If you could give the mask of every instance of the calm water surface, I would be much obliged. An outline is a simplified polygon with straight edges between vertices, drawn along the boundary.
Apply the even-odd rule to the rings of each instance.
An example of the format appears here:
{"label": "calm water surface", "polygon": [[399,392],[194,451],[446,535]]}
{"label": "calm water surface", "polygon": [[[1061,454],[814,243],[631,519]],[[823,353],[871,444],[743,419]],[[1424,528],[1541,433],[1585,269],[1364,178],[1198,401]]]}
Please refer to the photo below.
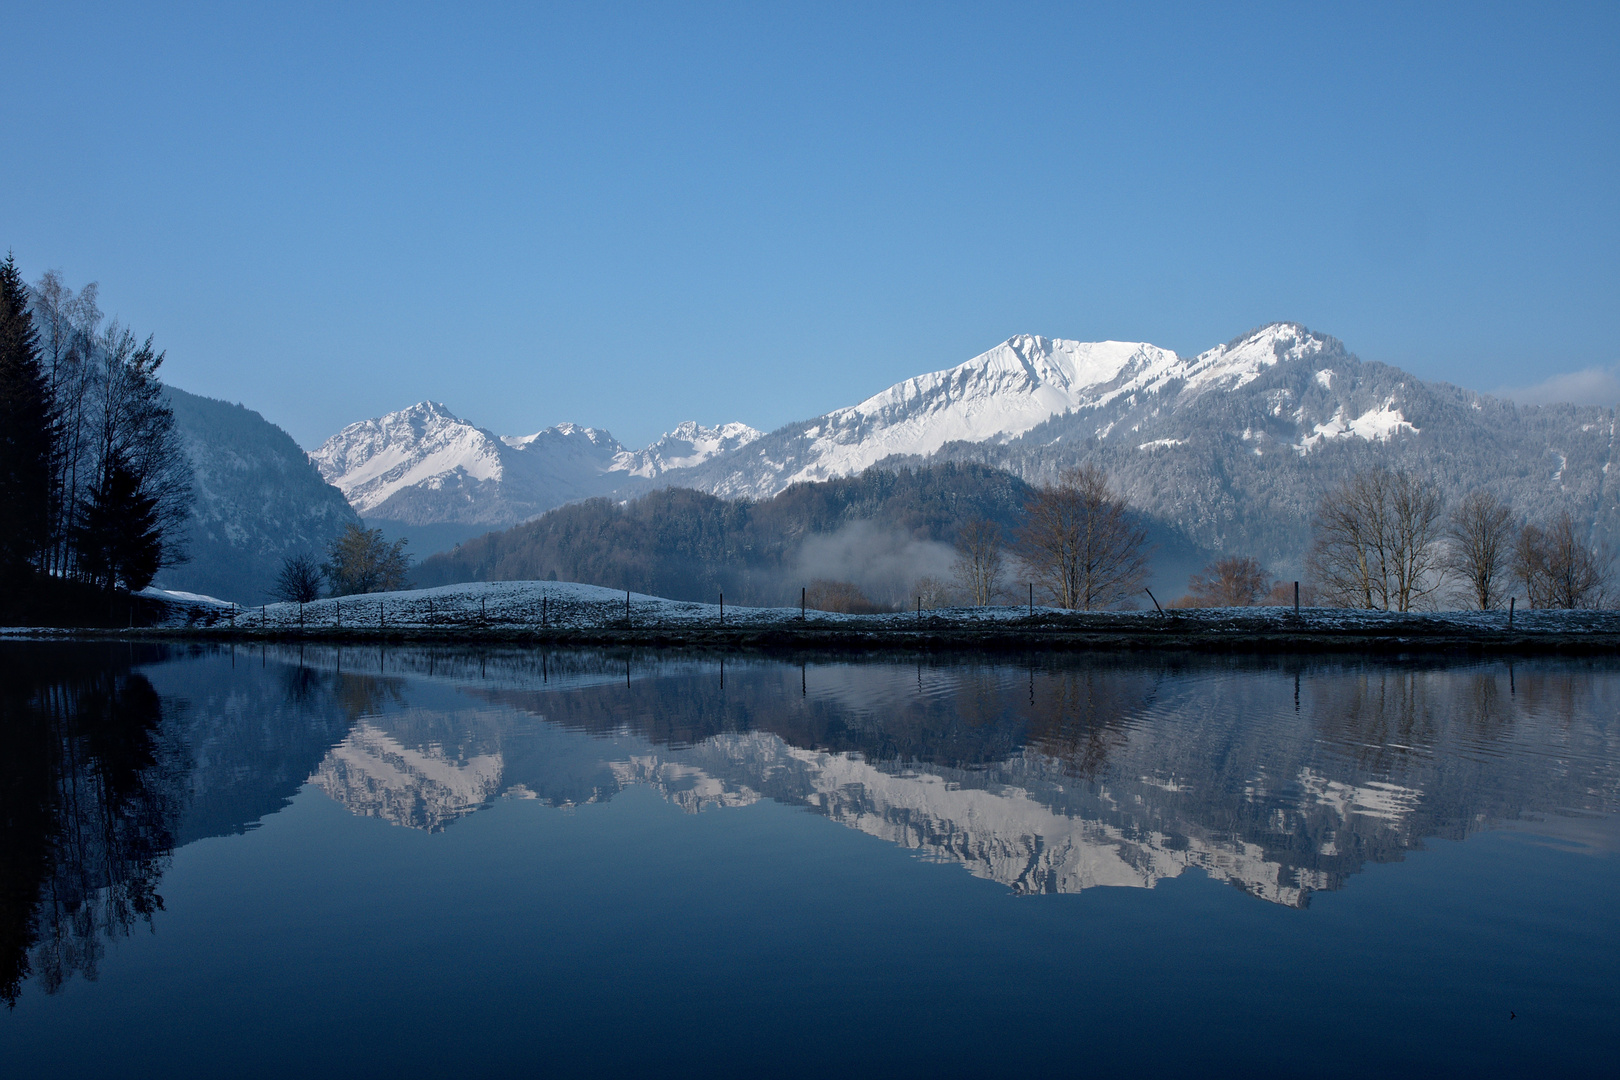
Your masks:
{"label": "calm water surface", "polygon": [[391,649],[156,650],[125,645],[0,644],[0,994],[0,1071],[9,1076],[1005,1075],[1010,1074],[1614,1075],[1620,1029],[1620,664],[1551,661],[1467,664],[1160,658],[886,661]]}

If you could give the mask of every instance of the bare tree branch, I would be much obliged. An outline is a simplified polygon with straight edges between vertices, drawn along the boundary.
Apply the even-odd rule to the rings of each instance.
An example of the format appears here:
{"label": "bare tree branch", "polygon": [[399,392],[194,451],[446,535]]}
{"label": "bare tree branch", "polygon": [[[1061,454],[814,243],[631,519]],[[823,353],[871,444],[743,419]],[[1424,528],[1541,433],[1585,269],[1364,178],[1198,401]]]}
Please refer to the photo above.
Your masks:
{"label": "bare tree branch", "polygon": [[1090,464],[1062,471],[1056,483],[1039,488],[1026,507],[1027,519],[1018,536],[1023,556],[1035,578],[1056,605],[1069,609],[1093,610],[1115,606],[1140,591],[1148,573],[1148,548],[1145,528],[1121,498],[1109,490],[1104,472]]}

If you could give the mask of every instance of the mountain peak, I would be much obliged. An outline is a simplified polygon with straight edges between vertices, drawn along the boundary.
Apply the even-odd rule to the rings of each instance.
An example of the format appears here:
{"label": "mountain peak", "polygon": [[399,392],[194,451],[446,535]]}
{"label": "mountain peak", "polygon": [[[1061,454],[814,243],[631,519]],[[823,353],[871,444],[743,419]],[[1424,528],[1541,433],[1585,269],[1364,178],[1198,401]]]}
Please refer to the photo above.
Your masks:
{"label": "mountain peak", "polygon": [[762,437],[764,433],[740,422],[727,423],[711,428],[689,420],[679,424],[642,451],[620,453],[615,459],[612,469],[630,476],[655,478],[670,470],[694,467],[718,455],[741,447]]}

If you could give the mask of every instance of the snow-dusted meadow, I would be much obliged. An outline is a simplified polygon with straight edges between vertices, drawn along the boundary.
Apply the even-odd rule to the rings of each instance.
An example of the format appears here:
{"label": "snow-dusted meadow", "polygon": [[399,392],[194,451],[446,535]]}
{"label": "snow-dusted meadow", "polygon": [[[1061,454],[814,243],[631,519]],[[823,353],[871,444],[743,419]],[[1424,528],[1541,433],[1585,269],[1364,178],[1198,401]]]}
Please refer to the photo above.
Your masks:
{"label": "snow-dusted meadow", "polygon": [[[670,631],[787,629],[925,631],[1059,627],[1100,633],[1171,630],[1191,634],[1227,631],[1243,633],[1342,632],[1354,634],[1434,634],[1509,631],[1508,611],[1458,611],[1403,614],[1354,609],[1278,607],[1075,612],[1036,605],[937,608],[871,615],[850,615],[787,607],[762,608],[683,601],[577,583],[518,581],[467,584],[322,599],[308,604],[282,603],[243,608],[205,596],[149,590],[144,594],[170,603],[168,627],[225,628],[256,632],[321,631],[503,632],[546,631]],[[1511,629],[1524,634],[1620,634],[1620,611],[1516,611]]]}

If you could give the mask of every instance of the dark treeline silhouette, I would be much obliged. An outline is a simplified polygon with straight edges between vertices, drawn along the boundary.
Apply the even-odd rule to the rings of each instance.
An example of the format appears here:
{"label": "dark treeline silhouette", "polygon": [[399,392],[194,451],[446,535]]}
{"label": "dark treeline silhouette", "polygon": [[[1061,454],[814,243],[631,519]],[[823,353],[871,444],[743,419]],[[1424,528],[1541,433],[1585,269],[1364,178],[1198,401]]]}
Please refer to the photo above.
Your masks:
{"label": "dark treeline silhouette", "polygon": [[[245,651],[188,649],[183,667],[172,664],[183,655],[167,647],[120,644],[12,642],[0,644],[0,910],[0,1000],[13,1004],[25,980],[51,994],[77,973],[93,980],[112,942],[153,919],[164,908],[159,885],[173,848],[206,837],[238,834],[287,805],[358,716],[376,712],[400,693],[399,683],[361,671],[319,670],[301,666],[295,653],[269,663]],[[164,661],[168,679],[142,674],[144,666]]]}
{"label": "dark treeline silhouette", "polygon": [[[816,578],[838,577],[836,564],[807,570],[802,561],[805,540],[853,529],[840,556],[859,563],[864,548],[899,539],[914,543],[953,544],[961,527],[971,521],[994,521],[1010,532],[1019,521],[1032,489],[1010,474],[982,466],[948,464],[896,472],[873,468],[857,476],[793,486],[767,501],[731,501],[688,489],[665,489],[624,504],[602,497],[555,509],[530,522],[458,545],[454,551],[427,558],[412,573],[421,588],[470,581],[519,580],[565,580],[624,588],[677,599],[712,601],[723,590],[729,602],[748,604],[797,604],[801,586]],[[951,550],[941,547],[942,568],[950,565]]]}
{"label": "dark treeline silhouette", "polygon": [[[82,585],[107,594],[144,589],[160,568],[184,560],[183,530],[192,497],[191,473],[157,374],[165,355],[116,322],[103,324],[93,284],[75,294],[50,272],[30,291],[10,256],[0,267],[0,567],[9,606],[77,611],[82,605]],[[103,605],[103,619],[115,611]]]}

